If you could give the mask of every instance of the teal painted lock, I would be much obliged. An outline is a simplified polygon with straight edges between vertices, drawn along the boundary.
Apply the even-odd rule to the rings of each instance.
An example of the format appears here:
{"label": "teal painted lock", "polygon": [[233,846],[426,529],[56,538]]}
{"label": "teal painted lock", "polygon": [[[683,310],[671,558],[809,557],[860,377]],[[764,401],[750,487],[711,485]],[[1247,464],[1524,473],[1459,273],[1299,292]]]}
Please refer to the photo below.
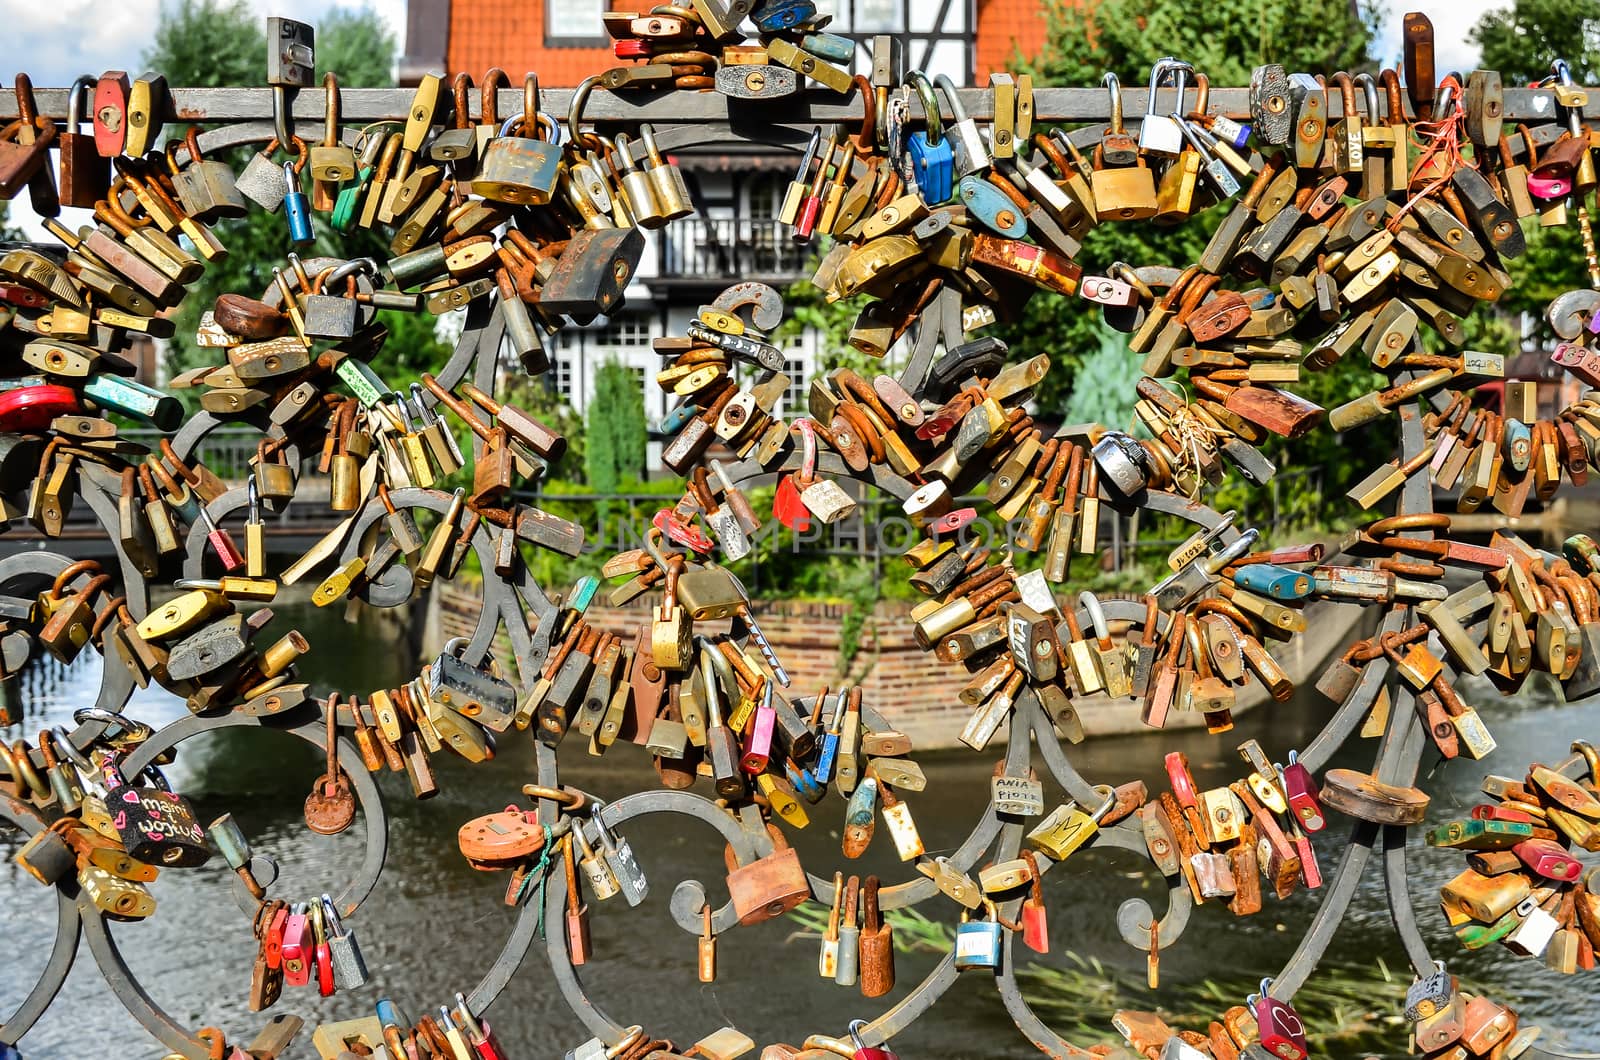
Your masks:
{"label": "teal painted lock", "polygon": [[658,425],[656,433],[663,435],[674,435],[683,429],[689,421],[699,414],[702,410],[697,404],[686,403],[668,412]]}
{"label": "teal painted lock", "polygon": [[81,393],[97,407],[141,420],[167,432],[175,430],[183,422],[184,408],[175,397],[126,377],[97,372],[89,377]]}
{"label": "teal painted lock", "polygon": [[997,187],[981,177],[968,175],[962,178],[958,186],[960,199],[967,208],[968,215],[990,230],[1001,236],[1014,239],[1024,238],[1028,230],[1025,218],[1021,210]]}
{"label": "teal painted lock", "polygon": [[986,918],[981,920],[971,920],[971,911],[963,909],[955,940],[954,964],[958,970],[977,968],[998,969],[1001,957],[1002,929],[995,903],[989,899],[984,899],[982,906]]}
{"label": "teal painted lock", "polygon": [[1314,586],[1313,578],[1303,572],[1267,563],[1242,565],[1234,574],[1234,582],[1237,587],[1266,596],[1273,600],[1292,601],[1304,599],[1310,594]]}
{"label": "teal painted lock", "polygon": [[952,145],[944,136],[939,104],[932,83],[919,70],[908,73],[909,82],[919,95],[926,117],[927,129],[909,137],[907,149],[920,195],[928,206],[937,206],[951,200],[954,181],[954,161]]}
{"label": "teal painted lock", "polygon": [[1532,431],[1528,424],[1514,418],[1505,419],[1502,448],[1505,459],[1512,469],[1518,472],[1525,472],[1530,465],[1532,452]]}
{"label": "teal painted lock", "polygon": [[853,39],[834,33],[814,32],[805,34],[801,41],[801,47],[804,51],[828,61],[847,66],[854,60],[856,45]]}
{"label": "teal painted lock", "polygon": [[585,612],[593,600],[600,586],[599,579],[593,576],[583,576],[578,579],[564,602],[565,608],[575,612],[580,615]]}

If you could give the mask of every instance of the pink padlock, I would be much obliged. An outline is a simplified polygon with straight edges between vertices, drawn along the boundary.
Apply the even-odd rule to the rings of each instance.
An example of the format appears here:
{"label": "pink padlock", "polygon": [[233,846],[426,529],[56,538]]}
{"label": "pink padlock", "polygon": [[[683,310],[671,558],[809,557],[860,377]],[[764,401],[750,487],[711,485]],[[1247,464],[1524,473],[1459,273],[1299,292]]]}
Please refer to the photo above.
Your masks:
{"label": "pink padlock", "polygon": [[776,723],[776,714],[772,701],[773,689],[771,680],[764,682],[763,701],[757,708],[746,736],[739,767],[750,776],[757,776],[764,772],[769,762]]}
{"label": "pink padlock", "polygon": [[1530,174],[1527,179],[1527,190],[1532,197],[1543,200],[1555,200],[1564,198],[1572,192],[1573,182],[1570,177],[1556,176],[1541,177]]}
{"label": "pink padlock", "polygon": [[1319,832],[1326,827],[1326,820],[1318,799],[1319,790],[1316,781],[1308,769],[1297,760],[1297,752],[1289,751],[1289,765],[1281,771],[1287,800],[1302,827],[1309,833]]}
{"label": "pink padlock", "polygon": [[897,1055],[886,1048],[881,1046],[867,1046],[861,1038],[860,1029],[867,1026],[867,1021],[858,1019],[853,1021],[848,1025],[853,1048],[852,1060],[898,1060]]}

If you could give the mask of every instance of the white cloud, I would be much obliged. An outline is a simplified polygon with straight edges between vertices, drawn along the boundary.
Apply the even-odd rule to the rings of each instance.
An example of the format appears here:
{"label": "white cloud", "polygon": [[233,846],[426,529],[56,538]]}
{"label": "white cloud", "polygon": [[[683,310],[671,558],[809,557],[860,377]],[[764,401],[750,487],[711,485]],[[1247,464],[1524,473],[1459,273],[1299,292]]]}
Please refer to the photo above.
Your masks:
{"label": "white cloud", "polygon": [[[1440,77],[1453,70],[1464,76],[1476,68],[1479,60],[1479,49],[1468,40],[1468,33],[1485,11],[1506,6],[1510,0],[1456,0],[1449,4],[1425,12],[1433,23],[1435,47],[1435,69]],[[1402,17],[1411,4],[1389,4],[1385,23],[1380,32],[1375,54],[1384,66],[1394,66],[1402,56]]]}
{"label": "white cloud", "polygon": [[[63,87],[83,73],[97,76],[107,69],[121,69],[136,77],[142,70],[140,57],[151,45],[159,16],[160,0],[53,0],[48,4],[31,0],[0,0],[0,24],[5,25],[12,57],[25,57],[25,67],[36,87]],[[263,22],[268,15],[282,15],[313,23],[330,7],[330,0],[247,0],[248,6]],[[331,0],[331,6],[352,9],[371,7],[389,27],[401,49],[404,44],[406,0]],[[15,69],[3,70],[7,86]]]}
{"label": "white cloud", "polygon": [[[29,74],[36,88],[65,87],[82,74],[97,76],[107,70],[121,69],[134,78],[144,71],[140,59],[152,43],[160,12],[160,0],[50,0],[0,0],[0,21],[13,44],[9,54],[26,59],[23,70]],[[315,24],[330,6],[349,9],[372,8],[394,34],[398,52],[404,49],[406,0],[246,0],[250,8],[263,22],[270,15],[282,15]],[[34,239],[51,240],[29,208],[25,194],[10,202],[10,220]],[[87,221],[87,211],[68,210],[62,218],[71,228]],[[8,91],[15,69],[0,67],[0,91]],[[264,80],[266,55],[262,55],[262,76]]]}

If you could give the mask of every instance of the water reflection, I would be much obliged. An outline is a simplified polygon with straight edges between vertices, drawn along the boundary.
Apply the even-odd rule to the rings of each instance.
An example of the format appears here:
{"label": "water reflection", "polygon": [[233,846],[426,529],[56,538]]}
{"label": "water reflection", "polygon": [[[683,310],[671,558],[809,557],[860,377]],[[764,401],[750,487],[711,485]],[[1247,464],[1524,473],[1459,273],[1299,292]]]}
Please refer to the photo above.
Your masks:
{"label": "water reflection", "polygon": [[[910,991],[937,963],[930,954],[900,954],[896,992],[873,1003],[815,976],[815,942],[795,940],[787,921],[737,931],[719,940],[719,980],[707,986],[695,980],[696,940],[669,927],[666,904],[677,881],[694,878],[721,892],[722,851],[710,831],[674,816],[669,826],[636,823],[627,832],[654,885],[643,909],[612,901],[592,909],[594,956],[581,975],[599,1006],[685,1044],[725,1023],[783,1041],[880,1012]],[[327,1000],[290,988],[281,1004],[314,1022],[366,1014],[379,993],[389,993],[416,1015],[476,983],[511,929],[513,914],[501,901],[506,875],[476,872],[459,855],[454,834],[462,822],[515,800],[531,769],[531,755],[513,740],[504,754],[480,767],[439,756],[440,796],[418,804],[398,774],[379,777],[390,811],[389,864],[371,900],[354,920],[375,985]],[[231,809],[254,842],[284,865],[278,893],[289,898],[336,890],[361,861],[360,829],[329,839],[305,831],[299,807],[320,767],[319,756],[290,736],[233,729],[187,743],[169,774],[203,821]],[[228,872],[219,860],[203,869],[165,873],[152,889],[162,907],[153,920],[113,928],[137,975],[175,1018],[190,1025],[220,1024],[247,1038],[264,1020],[244,1007],[255,948],[248,921],[231,900]],[[1463,864],[1461,855],[1427,849],[1418,834],[1409,863],[1417,911],[1429,944],[1459,974],[1498,984],[1551,1039],[1577,1049],[1600,1048],[1600,1027],[1588,979],[1561,976],[1497,947],[1471,954],[1461,950],[1438,915],[1434,893]],[[1312,691],[1292,703],[1257,711],[1224,738],[1189,732],[1098,740],[1072,750],[1073,762],[1093,782],[1142,778],[1161,791],[1163,752],[1182,749],[1202,786],[1234,779],[1242,766],[1233,747],[1253,735],[1276,755],[1310,741],[1330,710]],[[1516,700],[1501,703],[1489,688],[1468,688],[1501,746],[1489,762],[1441,766],[1423,781],[1435,795],[1429,820],[1445,820],[1473,804],[1483,772],[1520,773],[1532,760],[1560,758],[1572,737],[1597,734],[1600,704],[1562,705],[1533,681]],[[1128,857],[1081,853],[1047,878],[1053,944],[1128,969],[1142,969],[1144,956],[1121,943],[1113,922],[1118,903],[1136,895],[1163,909],[1165,883]],[[1216,974],[1219,952],[1238,971],[1274,973],[1288,958],[1317,905],[1303,892],[1242,921],[1211,904],[1196,911],[1183,938],[1161,956],[1164,984]],[[981,975],[963,979],[895,1044],[902,1056],[1035,1057]],[[308,607],[282,607],[278,622],[304,630],[315,646],[302,666],[318,688],[329,679],[361,691],[405,677],[400,645],[366,624],[355,637],[330,614]],[[11,861],[16,837],[0,835],[0,935],[9,942],[0,970],[0,1012],[9,1012],[30,987],[50,948],[52,900]],[[63,998],[25,1041],[29,1057],[74,1055],[142,1034],[104,986],[86,952],[65,985]],[[586,1037],[550,978],[537,948],[489,1017],[517,1056],[552,1056]],[[971,828],[973,810],[987,796],[990,756],[923,755],[929,790],[909,799],[930,852],[952,851]],[[1405,962],[1390,930],[1380,870],[1375,858],[1328,957],[1346,963],[1382,958],[1398,970]],[[27,677],[25,731],[70,722],[71,709],[94,701],[100,660],[87,657],[69,669]],[[570,781],[608,798],[656,783],[646,758],[629,746],[601,761],[568,751]],[[826,802],[794,843],[813,872],[847,866],[838,855],[843,807]],[[902,881],[909,876],[882,835],[851,871]],[[157,724],[183,715],[183,704],[161,692],[137,691],[129,711]],[[1316,843],[1325,873],[1332,873],[1348,831],[1336,823]],[[1367,768],[1377,743],[1356,740],[1335,764]],[[951,909],[930,905],[924,911],[950,920]],[[1065,966],[1060,952],[1036,960]],[[296,1055],[313,1056],[307,1035]]]}

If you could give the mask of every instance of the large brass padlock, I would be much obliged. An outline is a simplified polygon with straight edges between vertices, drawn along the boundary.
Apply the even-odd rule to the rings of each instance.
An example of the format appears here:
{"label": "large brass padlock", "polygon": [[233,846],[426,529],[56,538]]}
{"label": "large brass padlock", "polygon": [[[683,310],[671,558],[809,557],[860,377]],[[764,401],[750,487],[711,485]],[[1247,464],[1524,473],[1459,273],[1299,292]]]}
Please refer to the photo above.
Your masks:
{"label": "large brass padlock", "polygon": [[[549,202],[558,181],[563,152],[555,142],[533,138],[541,127],[538,112],[538,84],[535,75],[529,73],[524,88],[524,111],[507,119],[500,131],[501,135],[489,141],[483,151],[478,173],[471,185],[472,192],[489,200],[521,205],[540,205]],[[521,135],[509,135],[516,129]]]}
{"label": "large brass padlock", "polygon": [[726,618],[736,614],[747,602],[738,584],[726,569],[714,564],[686,570],[679,576],[676,587],[678,600],[687,611],[691,620],[702,621]]}

